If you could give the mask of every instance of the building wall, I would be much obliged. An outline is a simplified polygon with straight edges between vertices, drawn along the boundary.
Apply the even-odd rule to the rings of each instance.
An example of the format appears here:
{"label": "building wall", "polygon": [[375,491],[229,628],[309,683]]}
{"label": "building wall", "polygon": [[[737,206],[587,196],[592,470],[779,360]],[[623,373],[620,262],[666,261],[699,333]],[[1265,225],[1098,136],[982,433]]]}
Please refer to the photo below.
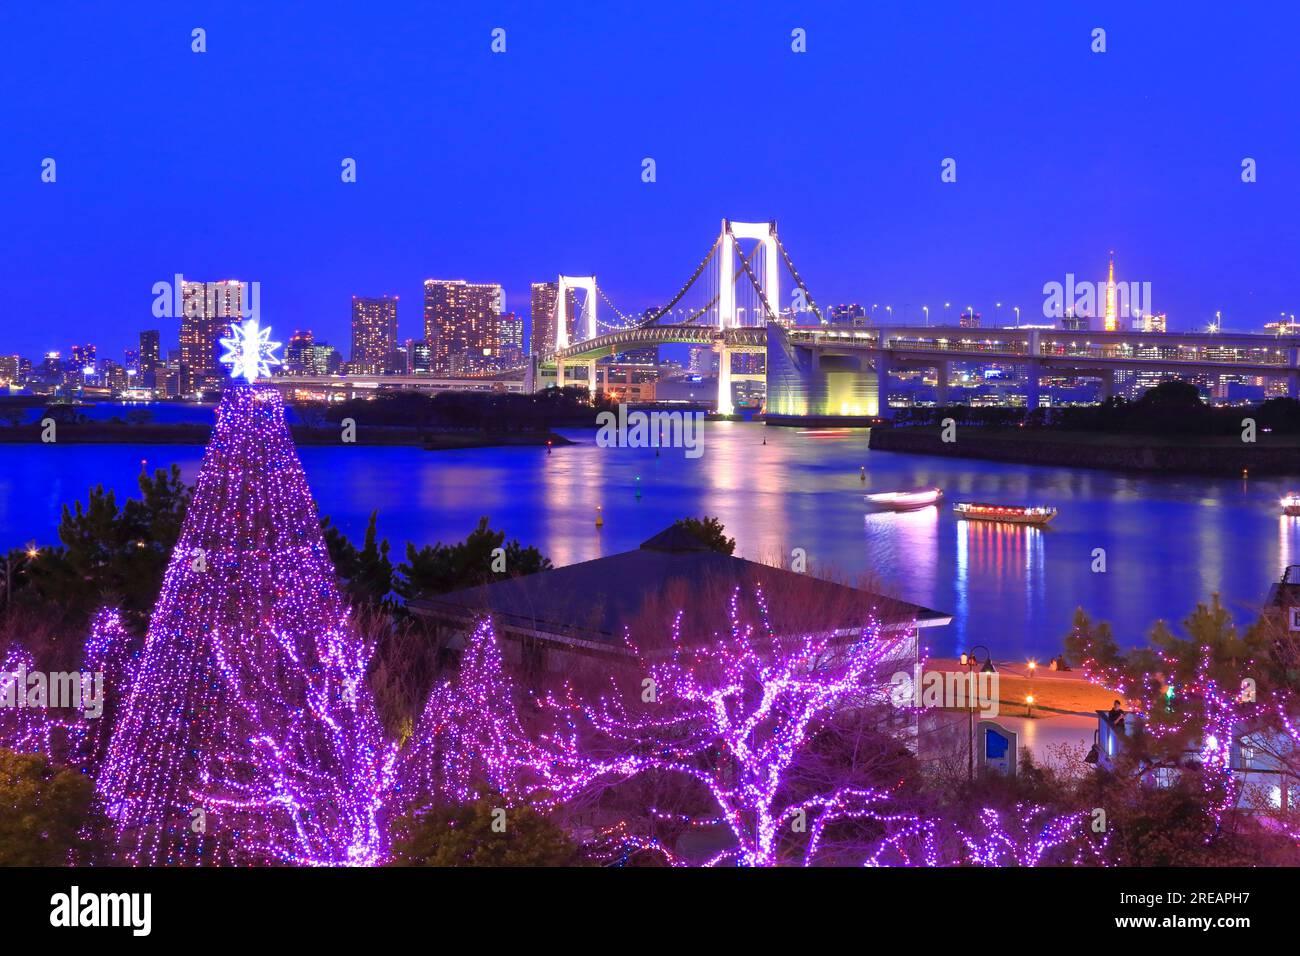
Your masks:
{"label": "building wall", "polygon": [[236,279],[217,282],[182,282],[182,309],[180,335],[180,361],[188,375],[187,390],[219,387],[223,377],[219,363],[220,350],[219,339],[231,336],[231,325],[242,320],[243,286]]}
{"label": "building wall", "polygon": [[425,338],[430,344],[434,372],[440,374],[461,374],[495,367],[495,353],[499,334],[498,321],[504,296],[502,285],[493,283],[470,283],[463,280],[425,280]]}
{"label": "building wall", "polygon": [[[529,328],[529,354],[534,355],[544,354],[555,348],[555,308],[558,295],[558,282],[536,282],[531,285]],[[567,329],[571,342],[574,335],[574,327],[578,310],[577,292],[571,288],[566,295],[568,303],[568,316]]]}
{"label": "building wall", "polygon": [[397,370],[394,366],[397,349],[398,318],[396,297],[365,298],[354,296],[352,300],[352,342],[350,364],[352,372],[363,374],[378,374]]}

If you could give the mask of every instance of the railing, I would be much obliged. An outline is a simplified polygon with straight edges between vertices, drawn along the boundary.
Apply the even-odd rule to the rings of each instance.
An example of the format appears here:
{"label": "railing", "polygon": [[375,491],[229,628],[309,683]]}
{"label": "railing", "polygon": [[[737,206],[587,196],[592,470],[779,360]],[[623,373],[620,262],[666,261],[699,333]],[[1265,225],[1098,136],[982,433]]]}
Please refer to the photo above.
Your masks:
{"label": "railing", "polygon": [[1029,351],[1028,343],[1024,341],[928,340],[918,339],[906,339],[896,337],[886,340],[886,348],[903,351],[911,350],[1009,355],[1027,355]]}
{"label": "railing", "polygon": [[610,333],[571,344],[562,349],[539,356],[542,364],[552,364],[558,356],[567,360],[594,350],[621,346],[628,347],[650,344],[707,344],[720,337],[732,347],[756,348],[765,346],[766,329],[762,327],[738,326],[722,330],[708,326],[674,325],[646,326]]}
{"label": "railing", "polygon": [[791,339],[798,341],[816,341],[823,340],[837,342],[852,341],[856,344],[875,346],[878,338],[877,334],[871,331],[848,329],[791,329],[788,333]]}
{"label": "railing", "polygon": [[[893,334],[886,330],[883,348],[889,351],[946,353],[972,355],[1083,359],[1117,361],[1228,365],[1286,368],[1293,367],[1292,348],[1261,344],[1185,341],[1190,335],[1161,334],[1158,340],[1065,342],[1057,338],[1039,339],[1035,345],[1027,333],[1011,337],[928,337]],[[791,330],[790,339],[801,344],[849,345],[872,349],[882,348],[876,330]]]}
{"label": "railing", "polygon": [[1290,365],[1289,350],[1273,349],[1266,347],[1242,347],[1172,343],[1066,343],[1049,341],[1040,343],[1039,355],[1043,357],[1071,357],[1113,360],[1174,362],[1194,364],[1236,364],[1286,367]]}

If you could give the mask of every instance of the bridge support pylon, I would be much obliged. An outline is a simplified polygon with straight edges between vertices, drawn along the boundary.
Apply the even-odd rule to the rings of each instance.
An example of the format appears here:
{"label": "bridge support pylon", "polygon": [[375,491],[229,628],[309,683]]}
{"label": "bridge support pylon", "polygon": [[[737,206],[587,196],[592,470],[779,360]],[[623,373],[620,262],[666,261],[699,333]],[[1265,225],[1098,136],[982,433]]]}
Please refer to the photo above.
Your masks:
{"label": "bridge support pylon", "polygon": [[718,311],[720,327],[724,329],[738,325],[736,312],[735,275],[736,269],[735,240],[756,240],[764,247],[763,262],[762,291],[771,309],[778,315],[781,308],[780,293],[780,259],[775,222],[745,223],[723,219],[720,240],[720,253]]}
{"label": "bridge support pylon", "polygon": [[948,406],[949,395],[950,363],[946,361],[937,362],[935,367],[936,379],[936,405],[940,407]]}
{"label": "bridge support pylon", "polygon": [[597,285],[595,276],[568,276],[560,275],[557,280],[557,296],[555,310],[556,323],[555,340],[557,349],[571,345],[568,330],[568,293],[573,290],[583,290],[586,294],[582,305],[585,328],[575,323],[575,334],[580,342],[597,336]]}
{"label": "bridge support pylon", "polygon": [[717,415],[734,415],[734,404],[732,395],[731,355],[733,351],[721,344],[719,351],[718,386]]}
{"label": "bridge support pylon", "polygon": [[1032,360],[1026,364],[1025,372],[1026,376],[1026,407],[1031,412],[1039,407],[1040,393],[1040,382],[1041,366],[1039,360]]}
{"label": "bridge support pylon", "polygon": [[[892,417],[892,409],[889,403],[889,376],[892,365],[890,357],[882,352],[875,357],[874,362],[876,376],[876,406],[874,414],[878,417],[887,419]],[[870,401],[867,402],[868,412],[871,413]]]}

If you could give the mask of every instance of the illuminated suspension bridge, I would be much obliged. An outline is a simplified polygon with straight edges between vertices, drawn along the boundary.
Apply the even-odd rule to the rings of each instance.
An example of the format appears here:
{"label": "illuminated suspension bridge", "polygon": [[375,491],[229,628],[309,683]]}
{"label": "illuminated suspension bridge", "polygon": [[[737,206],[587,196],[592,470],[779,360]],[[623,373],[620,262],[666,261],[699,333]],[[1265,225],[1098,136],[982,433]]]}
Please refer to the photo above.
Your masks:
{"label": "illuminated suspension bridge", "polygon": [[[791,313],[811,313],[819,324],[823,318],[779,237],[775,222],[752,223],[723,220],[720,233],[696,269],[667,304],[639,318],[620,312],[593,276],[559,276],[551,322],[553,347],[536,353],[525,372],[525,391],[543,388],[545,370],[554,369],[554,384],[563,385],[567,368],[586,366],[588,384],[595,385],[597,361],[622,352],[668,344],[706,345],[719,354],[717,411],[721,414],[733,413],[732,382],[741,379],[764,379],[764,372],[733,372],[731,358],[738,353],[766,353],[766,324]],[[783,310],[781,292],[783,271],[792,281],[789,307]],[[602,320],[599,307],[602,301],[615,318]],[[570,314],[580,292],[579,315]]]}

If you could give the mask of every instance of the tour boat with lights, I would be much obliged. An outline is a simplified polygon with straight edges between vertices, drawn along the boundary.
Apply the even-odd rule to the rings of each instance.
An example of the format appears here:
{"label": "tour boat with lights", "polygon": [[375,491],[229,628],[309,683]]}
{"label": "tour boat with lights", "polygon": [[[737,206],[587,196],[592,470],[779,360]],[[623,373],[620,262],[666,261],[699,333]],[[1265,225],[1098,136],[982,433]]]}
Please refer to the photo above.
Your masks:
{"label": "tour boat with lights", "polygon": [[1291,492],[1281,498],[1280,503],[1283,514],[1289,516],[1300,516],[1300,493]]}
{"label": "tour boat with lights", "polygon": [[982,503],[972,503],[962,502],[954,505],[954,511],[960,519],[979,520],[1045,526],[1058,514],[1057,509],[1049,506],[1013,506]]}
{"label": "tour boat with lights", "polygon": [[942,498],[942,489],[935,488],[913,491],[899,491],[874,493],[865,495],[865,500],[870,504],[897,511],[913,510],[934,505]]}

